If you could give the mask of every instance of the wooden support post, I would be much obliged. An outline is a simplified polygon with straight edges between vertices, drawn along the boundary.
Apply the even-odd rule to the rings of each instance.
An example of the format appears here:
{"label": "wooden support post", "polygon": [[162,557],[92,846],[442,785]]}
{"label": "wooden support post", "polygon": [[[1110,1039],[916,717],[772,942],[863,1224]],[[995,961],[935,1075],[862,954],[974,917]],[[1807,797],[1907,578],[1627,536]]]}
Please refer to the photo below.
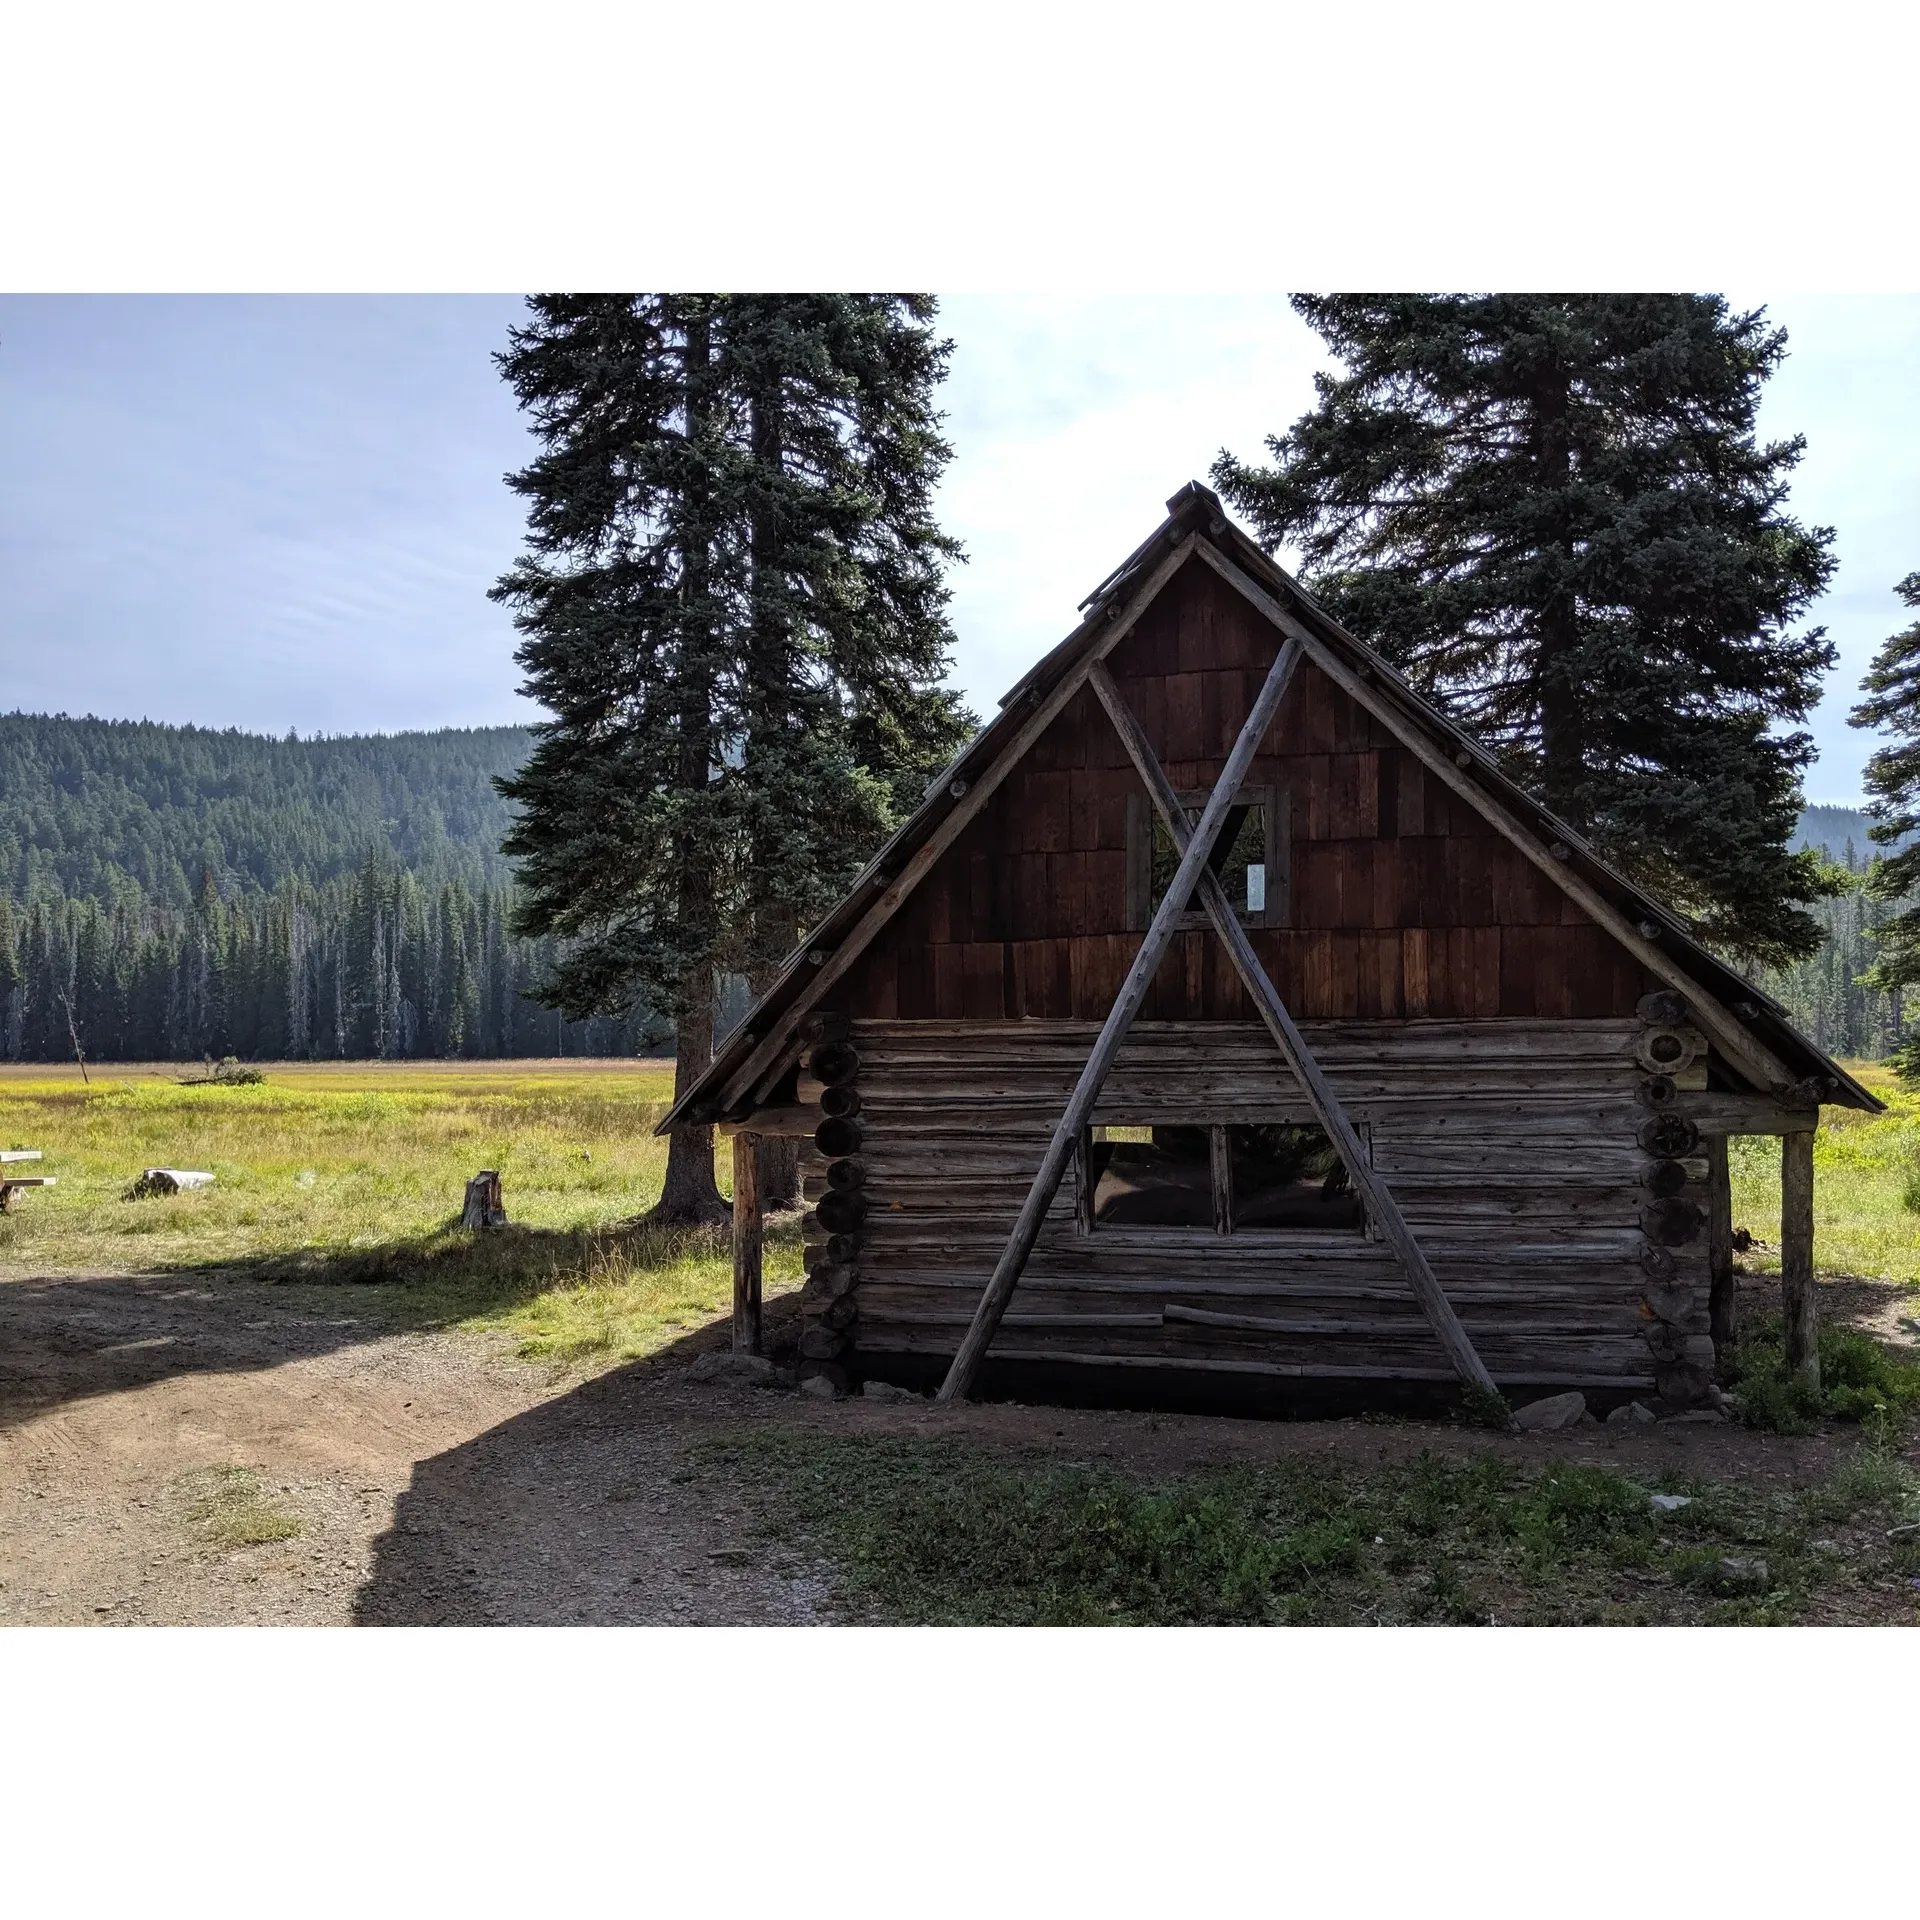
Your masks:
{"label": "wooden support post", "polygon": [[1781,1254],[1786,1355],[1789,1372],[1805,1386],[1817,1392],[1820,1386],[1817,1302],[1814,1281],[1813,1133],[1792,1133],[1782,1138]]}
{"label": "wooden support post", "polygon": [[969,1393],[1061,1181],[1117,1055],[1192,896],[1242,782],[1270,726],[1302,653],[1291,637],[1282,644],[1209,799],[1062,1116],[1055,1129],[1011,1235],[936,1399],[946,1403]]}
{"label": "wooden support post", "polygon": [[758,1355],[762,1345],[762,1215],[759,1186],[759,1135],[744,1130],[735,1133],[733,1141],[733,1351]]}
{"label": "wooden support post", "polygon": [[1705,1139],[1708,1162],[1708,1244],[1710,1287],[1709,1301],[1710,1327],[1718,1367],[1724,1372],[1730,1360],[1737,1335],[1736,1302],[1733,1262],[1729,1142],[1725,1134],[1710,1134]]}
{"label": "wooden support post", "polygon": [[[1197,893],[1284,1060],[1296,1076],[1316,1116],[1342,1160],[1355,1187],[1401,1265],[1444,1352],[1462,1379],[1492,1392],[1499,1391],[1472,1344],[1385,1183],[1381,1181],[1330,1086],[1254,950],[1212,868],[1204,868]],[[1191,831],[1182,805],[1142,728],[1103,665],[1095,665],[1089,681],[1118,732],[1177,848],[1184,848]]]}
{"label": "wooden support post", "polygon": [[1232,1164],[1228,1129],[1223,1125],[1213,1125],[1208,1128],[1210,1169],[1215,1233],[1223,1235],[1230,1234],[1233,1208]]}

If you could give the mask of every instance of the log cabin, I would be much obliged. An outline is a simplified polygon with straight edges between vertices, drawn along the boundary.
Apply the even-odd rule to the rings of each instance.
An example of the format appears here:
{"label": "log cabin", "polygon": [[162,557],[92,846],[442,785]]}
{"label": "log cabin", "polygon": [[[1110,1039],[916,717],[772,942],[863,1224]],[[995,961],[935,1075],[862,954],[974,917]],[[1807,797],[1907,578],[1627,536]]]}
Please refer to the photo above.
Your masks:
{"label": "log cabin", "polygon": [[1030,1398],[1161,1395],[1218,1406],[1486,1391],[1513,1401],[1578,1388],[1601,1410],[1637,1397],[1673,1411],[1710,1403],[1734,1327],[1728,1137],[1782,1136],[1783,1300],[1792,1365],[1817,1378],[1811,1159],[1821,1103],[1877,1111],[1875,1097],[1795,1030],[1780,1006],[1692,938],[1684,918],[1613,869],[1230,522],[1214,494],[1194,483],[1174,495],[1162,524],[1083,604],[1080,624],[1016,685],[660,1124],[716,1124],[734,1135],[737,1346],[761,1340],[756,1140],[804,1134],[826,1164],[808,1223],[800,1366],[841,1387],[865,1377]]}

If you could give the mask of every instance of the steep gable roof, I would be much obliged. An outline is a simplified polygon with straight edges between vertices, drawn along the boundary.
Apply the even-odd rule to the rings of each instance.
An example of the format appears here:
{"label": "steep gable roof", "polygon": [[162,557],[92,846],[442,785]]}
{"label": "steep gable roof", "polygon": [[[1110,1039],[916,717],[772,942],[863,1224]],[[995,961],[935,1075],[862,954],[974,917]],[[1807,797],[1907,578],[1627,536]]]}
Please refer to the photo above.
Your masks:
{"label": "steep gable roof", "polygon": [[1206,564],[1278,627],[1299,637],[1316,664],[1388,727],[1433,773],[1472,805],[1657,976],[1684,991],[1723,1058],[1761,1090],[1879,1111],[1877,1099],[1794,1028],[1784,1009],[1697,942],[1679,916],[1613,869],[1575,832],[1508,778],[1485,749],[1412,689],[1382,657],[1342,627],[1228,519],[1216,494],[1191,482],[1169,500],[1166,520],[1082,602],[1080,624],[1004,695],[1000,710],[929,787],[924,802],[867,864],[839,904],[794,954],[693,1087],[667,1114],[658,1128],[740,1117],[794,1061],[804,1020],[907,898],[941,852],[1077,690],[1091,661],[1107,653],[1190,558]]}

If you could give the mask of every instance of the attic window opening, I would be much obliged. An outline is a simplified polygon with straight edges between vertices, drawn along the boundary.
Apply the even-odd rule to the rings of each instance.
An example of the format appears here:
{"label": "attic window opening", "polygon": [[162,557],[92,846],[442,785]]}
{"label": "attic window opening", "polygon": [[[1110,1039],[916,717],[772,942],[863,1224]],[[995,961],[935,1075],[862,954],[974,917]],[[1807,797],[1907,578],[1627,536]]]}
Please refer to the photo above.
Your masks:
{"label": "attic window opening", "polygon": [[[1078,1223],[1082,1233],[1117,1227],[1212,1231],[1221,1234],[1265,1230],[1364,1233],[1366,1209],[1326,1131],[1314,1123],[1313,1124],[1093,1126],[1084,1132],[1079,1159]],[[1370,1127],[1357,1128],[1370,1163]]]}
{"label": "attic window opening", "polygon": [[[1227,815],[1209,861],[1240,921],[1251,928],[1289,924],[1288,809],[1286,792],[1270,786],[1242,786]],[[1180,862],[1171,835],[1146,794],[1130,795],[1128,820],[1127,909],[1129,931],[1144,931],[1165,895]],[[1197,822],[1209,796],[1203,791],[1179,795],[1191,822]],[[1191,901],[1179,924],[1184,928],[1203,928],[1209,924],[1204,911]]]}

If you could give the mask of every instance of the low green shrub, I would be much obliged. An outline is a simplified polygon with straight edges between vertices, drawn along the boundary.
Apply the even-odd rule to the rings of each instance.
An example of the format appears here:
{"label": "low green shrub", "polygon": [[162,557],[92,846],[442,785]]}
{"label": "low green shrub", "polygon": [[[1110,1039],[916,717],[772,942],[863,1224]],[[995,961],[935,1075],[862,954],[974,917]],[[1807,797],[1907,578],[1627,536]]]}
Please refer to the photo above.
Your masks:
{"label": "low green shrub", "polygon": [[1742,1331],[1731,1367],[1734,1400],[1741,1420],[1749,1426],[1787,1433],[1805,1432],[1819,1419],[1872,1423],[1901,1421],[1920,1405],[1920,1367],[1859,1330],[1829,1326],[1820,1330],[1821,1388],[1813,1393],[1788,1372],[1780,1316],[1756,1315]]}

